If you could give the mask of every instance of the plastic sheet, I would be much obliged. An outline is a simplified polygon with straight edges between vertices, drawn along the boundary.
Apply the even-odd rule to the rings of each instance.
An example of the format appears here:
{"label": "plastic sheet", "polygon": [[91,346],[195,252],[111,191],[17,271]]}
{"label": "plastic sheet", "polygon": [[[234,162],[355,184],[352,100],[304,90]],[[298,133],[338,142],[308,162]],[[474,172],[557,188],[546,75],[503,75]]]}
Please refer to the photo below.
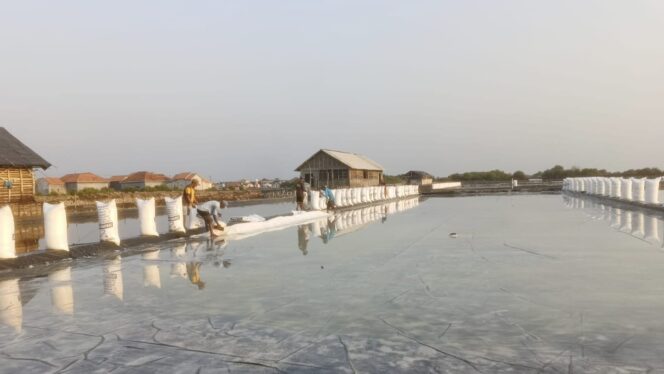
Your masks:
{"label": "plastic sheet", "polygon": [[120,242],[118,223],[117,205],[114,199],[106,203],[97,201],[96,203],[100,233],[100,242],[112,242],[119,246]]}
{"label": "plastic sheet", "polygon": [[16,258],[15,243],[15,227],[13,215],[11,208],[7,204],[7,206],[0,207],[0,258]]}
{"label": "plastic sheet", "polygon": [[46,248],[52,250],[69,250],[67,231],[67,218],[64,203],[54,204],[43,203],[43,209],[45,240]]}
{"label": "plastic sheet", "polygon": [[141,235],[146,236],[159,236],[157,229],[155,218],[155,211],[156,207],[154,197],[146,200],[136,199],[136,203],[137,203]]}

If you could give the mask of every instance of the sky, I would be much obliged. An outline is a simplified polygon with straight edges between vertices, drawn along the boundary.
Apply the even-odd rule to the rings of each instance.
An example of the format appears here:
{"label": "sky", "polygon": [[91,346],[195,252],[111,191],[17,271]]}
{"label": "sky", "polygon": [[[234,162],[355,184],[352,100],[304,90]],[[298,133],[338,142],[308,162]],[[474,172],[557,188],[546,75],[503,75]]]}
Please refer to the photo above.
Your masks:
{"label": "sky", "polygon": [[91,171],[106,177],[144,169],[170,175],[183,171],[196,171],[215,180],[295,176],[293,169],[321,147],[365,154],[385,167],[386,174],[399,174],[415,168],[441,177],[455,172],[497,169],[535,172],[557,164],[618,170],[642,167],[664,167],[664,0],[453,1],[327,0],[147,1],[10,1],[0,0],[0,123],[54,165],[44,173],[56,177],[70,172]]}

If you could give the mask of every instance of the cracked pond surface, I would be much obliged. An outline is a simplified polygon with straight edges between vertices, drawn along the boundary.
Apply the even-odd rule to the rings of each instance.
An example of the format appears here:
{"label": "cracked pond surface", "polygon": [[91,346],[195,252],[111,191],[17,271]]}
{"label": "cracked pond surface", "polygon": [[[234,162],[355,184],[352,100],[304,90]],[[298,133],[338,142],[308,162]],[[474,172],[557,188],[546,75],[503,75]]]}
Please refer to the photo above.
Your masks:
{"label": "cracked pond surface", "polygon": [[348,373],[435,373],[440,372],[463,373],[613,373],[664,372],[664,253],[662,249],[662,218],[560,194],[429,199],[375,207],[338,215],[333,222],[317,222],[227,243],[178,240],[141,248],[140,254],[79,261],[46,268],[38,277],[0,280],[0,373],[223,373],[227,372]]}

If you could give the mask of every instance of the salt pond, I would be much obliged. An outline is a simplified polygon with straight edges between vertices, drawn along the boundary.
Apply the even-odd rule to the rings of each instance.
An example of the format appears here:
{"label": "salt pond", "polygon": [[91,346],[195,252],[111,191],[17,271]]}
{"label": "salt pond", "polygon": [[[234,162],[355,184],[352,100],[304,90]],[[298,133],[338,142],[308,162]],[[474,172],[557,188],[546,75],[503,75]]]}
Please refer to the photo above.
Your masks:
{"label": "salt pond", "polygon": [[[198,373],[235,372],[528,372],[555,373],[664,372],[664,262],[662,220],[637,211],[619,210],[587,200],[558,195],[523,195],[433,199],[392,208],[387,207],[348,213],[336,223],[321,222],[224,243],[172,241],[156,247],[145,247],[143,255],[79,261],[70,266],[62,265],[41,277],[0,282],[0,372],[129,372]],[[288,206],[256,207],[269,210]]]}

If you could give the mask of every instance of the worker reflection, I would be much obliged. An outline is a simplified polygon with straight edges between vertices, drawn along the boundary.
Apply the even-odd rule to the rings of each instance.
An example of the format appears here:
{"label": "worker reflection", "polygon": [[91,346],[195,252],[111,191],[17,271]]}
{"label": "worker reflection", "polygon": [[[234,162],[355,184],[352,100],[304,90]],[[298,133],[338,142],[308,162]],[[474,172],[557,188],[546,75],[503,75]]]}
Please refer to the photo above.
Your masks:
{"label": "worker reflection", "polygon": [[298,246],[299,248],[305,256],[308,254],[307,245],[308,247],[309,235],[309,225],[302,225],[298,226]]}
{"label": "worker reflection", "polygon": [[331,240],[333,239],[336,234],[337,230],[336,225],[336,221],[337,220],[332,217],[327,220],[327,226],[324,226],[321,231],[321,237],[323,241],[324,244],[326,244]]}
{"label": "worker reflection", "polygon": [[206,283],[201,280],[200,269],[202,262],[190,262],[186,264],[187,273],[188,277],[191,283],[197,286],[199,290],[204,289]]}

